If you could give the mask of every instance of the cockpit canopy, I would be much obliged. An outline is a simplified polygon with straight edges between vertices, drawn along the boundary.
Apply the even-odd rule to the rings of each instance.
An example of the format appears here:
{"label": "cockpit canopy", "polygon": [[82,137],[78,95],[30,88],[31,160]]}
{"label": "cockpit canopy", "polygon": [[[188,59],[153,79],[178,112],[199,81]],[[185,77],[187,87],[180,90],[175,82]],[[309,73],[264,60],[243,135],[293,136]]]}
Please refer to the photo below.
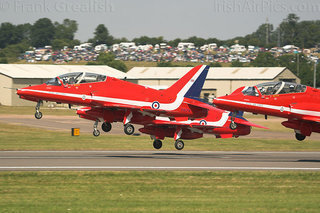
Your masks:
{"label": "cockpit canopy", "polygon": [[47,85],[54,85],[58,86],[61,85],[60,79],[62,81],[64,85],[69,84],[77,84],[88,83],[101,82],[106,80],[106,76],[104,75],[94,73],[84,72],[76,72],[72,73],[69,73],[61,75],[46,82]]}
{"label": "cockpit canopy", "polygon": [[259,84],[255,87],[245,87],[242,92],[244,95],[251,96],[259,96],[259,92],[263,95],[270,95],[283,94],[298,93],[302,93],[306,91],[306,87],[307,86],[289,82],[266,82],[268,83],[263,83]]}

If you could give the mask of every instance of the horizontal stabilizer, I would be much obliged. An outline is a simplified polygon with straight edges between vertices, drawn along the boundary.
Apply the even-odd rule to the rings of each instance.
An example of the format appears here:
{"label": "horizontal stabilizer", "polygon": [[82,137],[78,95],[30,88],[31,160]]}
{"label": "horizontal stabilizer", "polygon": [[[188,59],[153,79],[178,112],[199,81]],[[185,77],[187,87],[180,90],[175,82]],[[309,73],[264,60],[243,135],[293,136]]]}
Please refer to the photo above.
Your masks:
{"label": "horizontal stabilizer", "polygon": [[236,118],[235,121],[235,123],[244,125],[249,126],[260,128],[265,129],[269,129],[269,128],[256,124],[255,124],[244,119],[242,119]]}

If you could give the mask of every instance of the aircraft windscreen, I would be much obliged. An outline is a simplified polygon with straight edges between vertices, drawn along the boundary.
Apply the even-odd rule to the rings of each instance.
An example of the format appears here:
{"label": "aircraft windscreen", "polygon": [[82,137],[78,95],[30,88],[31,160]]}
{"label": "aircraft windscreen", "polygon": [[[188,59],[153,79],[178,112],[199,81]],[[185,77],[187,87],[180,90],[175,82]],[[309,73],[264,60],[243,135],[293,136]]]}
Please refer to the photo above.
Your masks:
{"label": "aircraft windscreen", "polygon": [[46,83],[47,85],[56,86],[60,86],[61,84],[58,78],[56,77],[54,78],[53,78],[47,81]]}
{"label": "aircraft windscreen", "polygon": [[79,83],[87,83],[100,82],[105,81],[106,77],[105,75],[102,75],[94,73],[85,73],[85,74],[82,79],[81,79]]}
{"label": "aircraft windscreen", "polygon": [[306,91],[306,86],[294,83],[288,82],[267,82],[269,83],[264,83],[257,85],[257,87],[262,95],[267,95],[282,94],[297,93],[301,93]]}
{"label": "aircraft windscreen", "polygon": [[251,96],[259,96],[259,94],[256,89],[255,87],[245,87],[242,92],[244,95]]}
{"label": "aircraft windscreen", "polygon": [[73,73],[69,73],[61,75],[59,77],[63,82],[64,85],[69,84],[74,84],[78,83],[83,75],[83,73],[81,72],[75,72]]}
{"label": "aircraft windscreen", "polygon": [[61,85],[61,84],[58,78],[60,78],[64,85],[71,84],[94,83],[92,82],[101,82],[106,80],[106,77],[107,76],[94,73],[75,72],[73,73],[69,73],[61,75],[46,82],[47,85],[54,85],[58,86]]}

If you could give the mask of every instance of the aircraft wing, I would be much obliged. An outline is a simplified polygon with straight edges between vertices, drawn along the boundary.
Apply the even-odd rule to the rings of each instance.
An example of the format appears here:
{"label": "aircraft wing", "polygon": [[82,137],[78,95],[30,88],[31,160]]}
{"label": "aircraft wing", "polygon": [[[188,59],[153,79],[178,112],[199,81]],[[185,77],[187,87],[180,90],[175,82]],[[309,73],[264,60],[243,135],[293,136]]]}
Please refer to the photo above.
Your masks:
{"label": "aircraft wing", "polygon": [[302,119],[303,120],[315,122],[320,122],[320,117],[312,116],[302,116],[301,120]]}
{"label": "aircraft wing", "polygon": [[99,106],[105,108],[117,108],[125,110],[126,109],[140,111],[148,112],[154,114],[155,116],[158,115],[167,113],[167,111],[163,110],[153,109],[150,107],[141,107],[132,105],[117,103],[104,103],[102,106],[100,102],[93,103],[95,102],[90,102],[93,104],[97,106]]}

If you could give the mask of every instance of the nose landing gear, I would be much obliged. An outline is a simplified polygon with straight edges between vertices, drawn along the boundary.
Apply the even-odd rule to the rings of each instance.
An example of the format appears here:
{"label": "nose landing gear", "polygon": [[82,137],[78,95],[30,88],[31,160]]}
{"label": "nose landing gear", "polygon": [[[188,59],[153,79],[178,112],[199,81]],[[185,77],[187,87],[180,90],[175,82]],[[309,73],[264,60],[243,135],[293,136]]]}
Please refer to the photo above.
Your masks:
{"label": "nose landing gear", "polygon": [[43,115],[42,114],[39,110],[40,110],[40,106],[42,102],[40,99],[37,103],[36,108],[35,106],[36,111],[34,115],[36,119],[41,119]]}

